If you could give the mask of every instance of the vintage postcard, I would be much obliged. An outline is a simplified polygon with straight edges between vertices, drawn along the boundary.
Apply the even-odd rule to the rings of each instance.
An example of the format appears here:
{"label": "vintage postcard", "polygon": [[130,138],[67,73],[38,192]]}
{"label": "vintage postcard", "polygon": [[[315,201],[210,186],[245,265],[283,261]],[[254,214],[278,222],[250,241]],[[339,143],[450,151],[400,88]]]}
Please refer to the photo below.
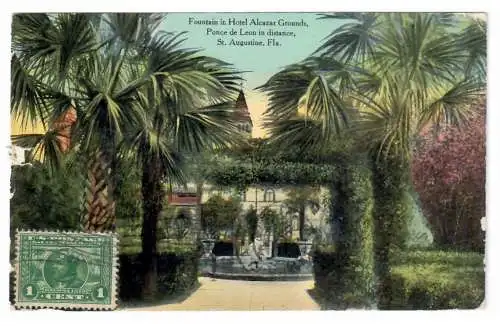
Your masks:
{"label": "vintage postcard", "polygon": [[99,310],[169,311],[346,310],[420,310],[475,309],[485,304],[485,203],[486,145],[487,15],[482,13],[418,12],[291,12],[185,13],[17,13],[12,16],[11,61],[11,194],[10,203],[11,267],[11,307]]}

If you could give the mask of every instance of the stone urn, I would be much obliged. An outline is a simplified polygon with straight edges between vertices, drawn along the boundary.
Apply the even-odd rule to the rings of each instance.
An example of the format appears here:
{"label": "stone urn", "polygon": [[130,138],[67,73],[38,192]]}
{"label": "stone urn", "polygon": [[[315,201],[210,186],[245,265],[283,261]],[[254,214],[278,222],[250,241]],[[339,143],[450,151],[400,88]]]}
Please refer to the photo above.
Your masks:
{"label": "stone urn", "polygon": [[311,242],[313,241],[300,241],[296,242],[298,243],[301,254],[302,257],[307,256],[308,256],[312,248],[313,243]]}
{"label": "stone urn", "polygon": [[206,239],[201,241],[203,246],[203,256],[206,257],[210,257],[213,249],[215,245],[215,240],[211,239]]}

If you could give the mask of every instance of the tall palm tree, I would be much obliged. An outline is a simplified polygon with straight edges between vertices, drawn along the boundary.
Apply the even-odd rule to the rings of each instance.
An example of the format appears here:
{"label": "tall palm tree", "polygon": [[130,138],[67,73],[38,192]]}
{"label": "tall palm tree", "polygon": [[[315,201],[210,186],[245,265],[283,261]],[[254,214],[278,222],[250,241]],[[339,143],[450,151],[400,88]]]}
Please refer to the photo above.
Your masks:
{"label": "tall palm tree", "polygon": [[[16,137],[12,141],[31,147],[38,157],[55,168],[60,165],[64,157],[63,152],[70,150],[79,151],[82,159],[88,160],[88,176],[85,196],[83,200],[82,228],[89,231],[102,231],[111,229],[115,220],[112,173],[116,148],[122,137],[125,126],[139,122],[142,116],[137,100],[142,86],[150,82],[151,71],[141,75],[137,58],[137,49],[150,40],[162,17],[154,14],[15,14],[13,19],[12,34],[11,114],[22,117],[23,123],[41,123],[47,131],[43,134],[24,135]],[[72,121],[61,121],[61,116],[69,116],[73,116]]]}
{"label": "tall palm tree", "polygon": [[[108,230],[113,226],[115,218],[113,191],[116,183],[114,170],[122,156],[132,154],[142,169],[142,188],[144,217],[142,235],[144,260],[147,271],[145,293],[152,293],[155,286],[156,225],[164,198],[162,181],[181,182],[185,180],[182,161],[184,157],[198,153],[203,150],[230,146],[240,140],[233,121],[233,100],[240,77],[224,62],[201,55],[199,51],[179,47],[183,40],[179,36],[156,31],[163,17],[155,14],[102,14],[98,15],[76,14],[22,14],[14,16],[13,33],[12,86],[11,107],[12,113],[23,117],[25,122],[40,122],[48,129],[45,134],[17,136],[13,141],[34,147],[45,162],[57,168],[64,157],[62,152],[68,150],[67,145],[88,159],[88,180],[82,219],[83,229],[94,231]],[[72,117],[70,122],[60,118]]]}
{"label": "tall palm tree", "polygon": [[[273,76],[261,88],[269,95],[268,124],[274,142],[282,147],[293,146],[298,149],[323,149],[344,137],[355,139],[354,144],[369,152],[374,161],[374,179],[377,187],[392,195],[380,199],[379,203],[384,203],[388,197],[396,201],[402,200],[409,180],[409,165],[416,136],[425,128],[432,126],[463,125],[474,113],[474,104],[485,94],[486,68],[486,21],[462,15],[438,13],[343,13],[320,15],[319,19],[342,21],[341,25],[330,34],[324,43],[306,60],[287,67]],[[383,211],[383,204],[375,213],[375,226],[387,228],[386,234],[401,233],[405,228],[404,221]],[[384,262],[377,274],[383,278],[388,275],[389,248],[401,246],[401,242],[387,236],[375,240],[376,249]]]}
{"label": "tall palm tree", "polygon": [[164,184],[186,183],[187,162],[191,164],[195,158],[201,159],[201,153],[207,150],[213,151],[237,145],[243,138],[238,131],[234,115],[234,98],[237,93],[240,77],[227,63],[201,54],[199,50],[188,50],[180,47],[183,41],[182,34],[175,35],[159,34],[145,47],[142,55],[148,58],[144,70],[157,73],[151,73],[151,85],[146,85],[137,103],[145,114],[142,124],[130,124],[123,141],[123,150],[137,156],[137,161],[142,170],[143,223],[142,234],[142,252],[145,265],[149,267],[146,273],[145,297],[154,297],[156,286],[156,226],[165,201]]}

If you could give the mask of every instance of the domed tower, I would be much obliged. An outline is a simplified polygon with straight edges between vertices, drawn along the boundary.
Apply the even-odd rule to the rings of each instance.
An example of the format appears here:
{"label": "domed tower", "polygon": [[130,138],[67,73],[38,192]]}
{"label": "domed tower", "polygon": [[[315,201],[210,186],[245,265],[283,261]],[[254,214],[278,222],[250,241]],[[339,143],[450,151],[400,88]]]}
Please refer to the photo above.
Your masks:
{"label": "domed tower", "polygon": [[241,89],[239,93],[238,97],[235,103],[236,114],[236,118],[238,123],[239,130],[245,133],[251,138],[252,132],[253,124],[251,119],[243,90]]}

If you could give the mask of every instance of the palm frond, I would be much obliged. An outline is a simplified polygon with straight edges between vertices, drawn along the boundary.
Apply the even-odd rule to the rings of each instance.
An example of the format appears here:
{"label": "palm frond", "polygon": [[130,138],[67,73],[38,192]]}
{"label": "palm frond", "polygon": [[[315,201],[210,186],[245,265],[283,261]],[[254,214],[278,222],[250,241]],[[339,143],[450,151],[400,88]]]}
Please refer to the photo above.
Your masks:
{"label": "palm frond", "polygon": [[286,68],[274,75],[263,85],[257,88],[258,89],[263,91],[268,97],[268,105],[265,114],[268,118],[279,120],[290,118],[296,115],[299,108],[299,103],[304,94],[305,94],[314,75],[312,71],[303,65],[293,65]]}
{"label": "palm frond", "polygon": [[237,122],[234,115],[234,102],[227,102],[210,106],[192,110],[178,115],[174,123],[175,131],[175,148],[182,151],[198,153],[208,148],[217,150],[218,149],[237,146],[242,144],[244,139],[243,135],[237,130]]}
{"label": "palm frond", "polygon": [[[145,124],[143,129],[136,129],[134,133],[129,133],[117,149],[126,156],[131,156],[136,158],[134,161],[139,165],[146,164],[155,160],[161,161],[161,167],[167,182],[180,183],[184,183],[187,179],[184,170],[184,156],[175,150],[172,145],[164,135],[156,129],[150,121]],[[141,168],[148,168],[144,166]]]}
{"label": "palm frond", "polygon": [[471,20],[468,26],[460,33],[456,35],[458,46],[462,47],[468,52],[468,57],[465,68],[465,73],[467,78],[477,78],[482,81],[486,81],[487,71],[487,30],[486,21],[480,20]]}
{"label": "palm frond", "polygon": [[456,126],[463,126],[474,113],[475,104],[484,96],[485,87],[484,83],[473,80],[465,80],[455,84],[449,84],[448,88],[443,91],[441,96],[432,101],[422,113],[419,123],[420,129],[429,124],[433,124],[439,127],[451,125]]}
{"label": "palm frond", "polygon": [[377,14],[369,13],[362,13],[349,14],[345,13],[343,14],[330,14],[321,16],[320,19],[355,19],[355,21],[350,23],[346,23],[335,30],[327,37],[325,42],[316,50],[314,54],[320,54],[331,57],[335,57],[344,62],[349,62],[354,59],[363,61],[365,57],[371,54],[375,45],[378,41],[377,36],[373,32],[377,25]]}
{"label": "palm frond", "polygon": [[21,117],[21,122],[24,127],[29,123],[34,123],[40,121],[45,127],[47,115],[47,108],[44,98],[43,85],[25,70],[18,56],[14,54],[11,60],[11,114],[17,117]]}
{"label": "palm frond", "polygon": [[61,149],[59,137],[62,137],[57,130],[50,130],[43,134],[30,134],[11,136],[12,143],[23,148],[30,148],[30,157],[33,159],[40,159],[43,164],[49,167],[49,168],[52,173],[56,173],[61,168],[63,161],[63,157]]}
{"label": "palm frond", "polygon": [[104,20],[111,35],[113,42],[119,42],[121,43],[118,48],[123,46],[128,47],[139,44],[146,44],[151,40],[159,26],[164,19],[165,15],[157,13],[109,13],[105,15]]}
{"label": "palm frond", "polygon": [[48,79],[46,84],[56,84],[63,83],[67,80],[70,68],[81,57],[95,50],[97,43],[88,14],[58,14],[51,18],[45,14],[19,14],[14,16],[13,25],[13,51],[26,63],[25,68],[40,79]]}
{"label": "palm frond", "polygon": [[275,121],[265,124],[269,133],[270,133],[269,142],[274,147],[283,151],[283,149],[292,148],[300,154],[308,151],[312,152],[316,152],[322,149],[328,144],[328,140],[322,137],[317,136],[321,134],[322,126],[321,122],[307,117],[295,117],[290,119]]}

